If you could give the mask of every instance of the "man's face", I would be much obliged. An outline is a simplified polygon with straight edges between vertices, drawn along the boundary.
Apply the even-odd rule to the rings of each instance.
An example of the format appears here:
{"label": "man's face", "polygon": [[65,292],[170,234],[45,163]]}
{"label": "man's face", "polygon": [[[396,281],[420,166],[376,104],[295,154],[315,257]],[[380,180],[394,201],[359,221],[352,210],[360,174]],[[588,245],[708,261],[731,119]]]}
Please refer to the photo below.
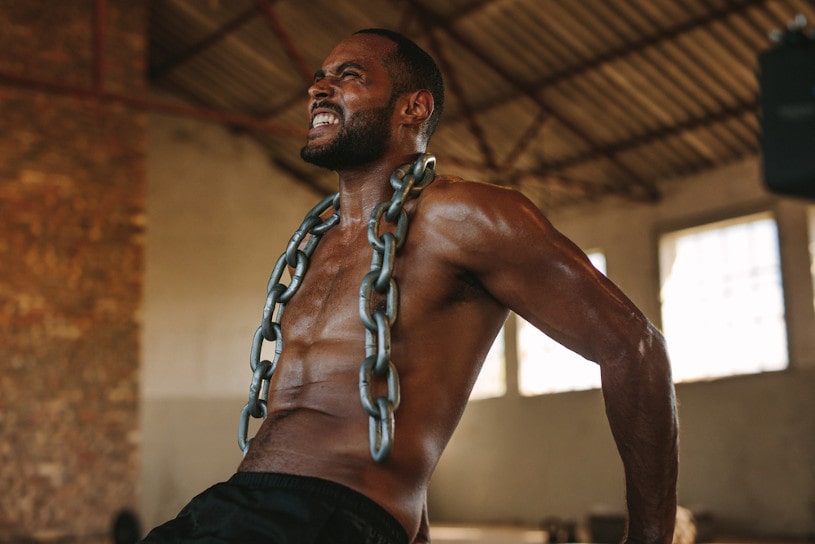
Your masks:
{"label": "man's face", "polygon": [[[370,163],[382,157],[386,151],[391,132],[390,122],[393,109],[390,105],[384,107],[367,109],[354,112],[348,119],[340,123],[335,136],[324,143],[320,144],[309,141],[301,150],[301,158],[311,164],[332,170],[339,170],[351,168]],[[329,106],[324,102],[322,107]],[[337,115],[342,115],[340,110]]]}
{"label": "man's face", "polygon": [[391,81],[382,58],[396,45],[383,37],[363,34],[354,36],[340,43],[331,53],[315,76],[315,80],[309,90],[311,98],[309,103],[310,125],[307,142],[301,151],[301,156],[305,161],[328,169],[339,170],[356,167],[375,161],[383,156],[390,140],[394,98],[391,94]]}

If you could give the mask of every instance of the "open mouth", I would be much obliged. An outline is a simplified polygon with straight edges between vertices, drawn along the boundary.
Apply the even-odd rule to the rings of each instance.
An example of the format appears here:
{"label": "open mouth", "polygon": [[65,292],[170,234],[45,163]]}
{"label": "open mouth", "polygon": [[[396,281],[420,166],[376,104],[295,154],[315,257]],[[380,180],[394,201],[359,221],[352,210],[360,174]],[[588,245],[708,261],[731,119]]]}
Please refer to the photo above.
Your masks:
{"label": "open mouth", "polygon": [[332,112],[320,112],[313,116],[311,122],[310,128],[314,129],[337,125],[341,122],[338,115]]}

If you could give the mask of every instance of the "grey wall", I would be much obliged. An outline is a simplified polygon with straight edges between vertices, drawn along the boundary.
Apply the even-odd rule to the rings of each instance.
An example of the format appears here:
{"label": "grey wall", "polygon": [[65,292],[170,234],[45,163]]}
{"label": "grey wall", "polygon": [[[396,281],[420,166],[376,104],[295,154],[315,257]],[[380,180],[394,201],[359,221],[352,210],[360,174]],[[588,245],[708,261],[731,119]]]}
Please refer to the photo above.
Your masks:
{"label": "grey wall", "polygon": [[[519,523],[533,525],[552,515],[585,523],[588,511],[622,511],[624,494],[621,466],[604,417],[601,394],[596,391],[523,398],[496,399],[471,403],[437,471],[431,488],[430,508],[435,518],[468,523]],[[810,369],[680,386],[681,448],[680,501],[683,505],[712,514],[716,535],[752,537],[801,537],[812,533],[815,480],[813,476],[813,391],[815,387],[815,371]]]}
{"label": "grey wall", "polygon": [[[214,126],[152,115],[148,135],[148,232],[142,375],[142,515],[149,526],[172,516],[196,493],[231,474],[241,457],[235,442],[237,416],[247,397],[249,341],[260,317],[268,273],[291,232],[318,197],[273,169],[253,142]],[[815,531],[815,443],[814,404],[809,393],[815,381],[815,321],[806,230],[806,205],[769,197],[760,189],[757,161],[746,161],[724,170],[669,186],[659,206],[643,206],[614,201],[554,215],[554,223],[583,247],[604,250],[610,275],[653,320],[659,317],[656,233],[664,229],[765,207],[777,211],[785,270],[792,367],[782,373],[678,386],[682,423],[680,502],[709,509],[725,529],[758,535],[775,534],[805,535]],[[620,508],[623,498],[621,466],[608,430],[599,391],[521,398],[512,382],[506,397],[472,402],[434,477],[429,501],[434,521],[533,524],[550,515],[582,520],[592,507]]]}

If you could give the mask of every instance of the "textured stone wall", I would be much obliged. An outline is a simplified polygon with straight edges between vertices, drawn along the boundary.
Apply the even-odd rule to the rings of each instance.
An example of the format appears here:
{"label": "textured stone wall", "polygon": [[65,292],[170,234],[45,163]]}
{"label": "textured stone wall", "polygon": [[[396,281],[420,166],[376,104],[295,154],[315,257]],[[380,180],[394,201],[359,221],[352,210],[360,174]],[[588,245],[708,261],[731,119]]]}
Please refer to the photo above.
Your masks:
{"label": "textured stone wall", "polygon": [[[113,517],[122,508],[136,509],[138,501],[138,419],[140,308],[143,282],[146,115],[112,102],[70,93],[56,93],[44,86],[24,87],[0,76],[0,542],[107,542]],[[0,73],[85,89],[92,88],[94,80],[93,30],[95,2],[91,1],[0,2]],[[144,90],[145,2],[108,1],[104,22],[105,91],[136,94]]]}

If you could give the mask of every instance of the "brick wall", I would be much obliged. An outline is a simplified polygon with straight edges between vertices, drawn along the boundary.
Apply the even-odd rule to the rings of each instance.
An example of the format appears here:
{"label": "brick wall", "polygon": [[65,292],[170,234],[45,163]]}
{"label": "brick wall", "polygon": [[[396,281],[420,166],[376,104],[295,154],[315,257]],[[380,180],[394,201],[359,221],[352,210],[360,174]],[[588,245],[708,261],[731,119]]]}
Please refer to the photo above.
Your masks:
{"label": "brick wall", "polygon": [[[0,541],[50,541],[105,542],[117,510],[137,507],[138,439],[139,314],[143,281],[146,115],[113,103],[11,82],[3,74],[92,89],[95,62],[92,43],[95,1],[0,2],[0,310]],[[133,94],[144,90],[145,2],[107,1],[104,20],[105,90]]]}

